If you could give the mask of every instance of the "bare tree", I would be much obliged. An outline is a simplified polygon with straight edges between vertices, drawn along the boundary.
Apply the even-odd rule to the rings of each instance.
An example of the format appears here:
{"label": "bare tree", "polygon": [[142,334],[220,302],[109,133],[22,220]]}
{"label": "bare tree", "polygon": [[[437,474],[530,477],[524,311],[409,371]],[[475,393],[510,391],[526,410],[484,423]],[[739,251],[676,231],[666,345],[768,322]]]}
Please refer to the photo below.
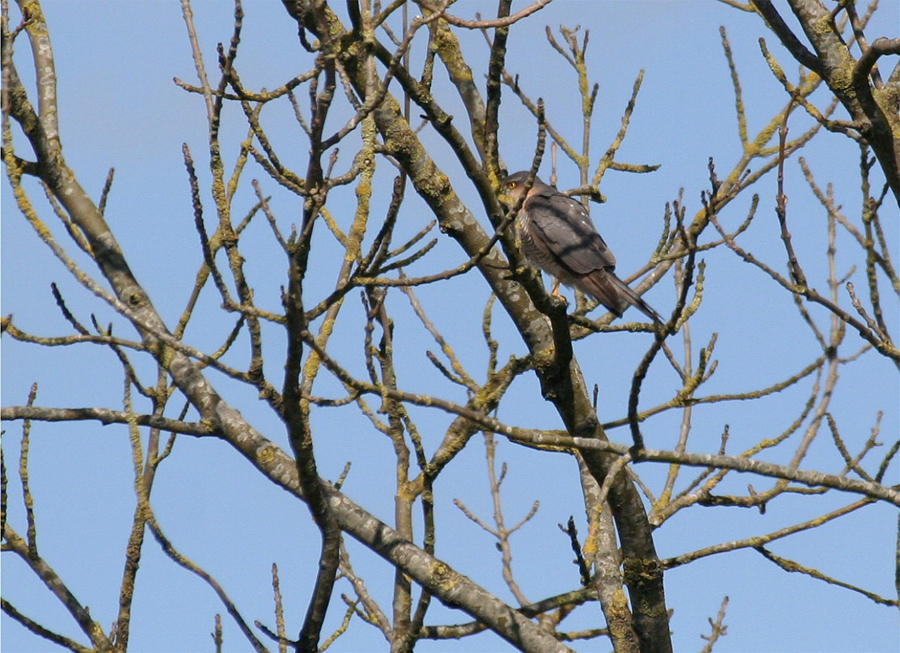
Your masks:
{"label": "bare tree", "polygon": [[[667,301],[664,326],[616,319],[579,293],[571,304],[547,292],[539,273],[521,256],[512,226],[519,208],[502,204],[500,181],[507,172],[501,98],[532,118],[516,135],[531,147],[530,180],[542,165],[556,187],[559,169],[578,170],[578,185],[566,194],[600,204],[607,172],[650,174],[658,165],[620,160],[641,87],[643,72],[636,78],[617,133],[599,157],[591,150],[598,86],[591,81],[588,31],[567,27],[545,31],[556,62],[575,72],[582,114],[577,129],[550,118],[554,103],[508,63],[509,33],[539,18],[547,0],[513,11],[510,0],[500,0],[495,17],[462,18],[449,1],[348,2],[344,18],[326,1],[284,0],[283,20],[296,24],[297,41],[283,45],[301,70],[275,89],[249,88],[240,75],[244,8],[235,1],[233,33],[212,67],[203,57],[189,0],[181,3],[199,83],[175,79],[183,91],[203,100],[208,138],[203,160],[186,145],[182,148],[197,237],[195,282],[176,320],[167,319],[134,270],[105,214],[114,173],[95,202],[65,159],[50,26],[38,0],[17,0],[18,11],[3,4],[3,158],[9,186],[22,217],[92,299],[73,302],[54,285],[52,296],[70,329],[52,336],[21,325],[19,314],[2,318],[6,338],[37,348],[77,348],[94,356],[114,355],[122,377],[101,380],[121,389],[121,407],[59,405],[35,386],[23,403],[2,408],[3,420],[21,422],[17,476],[24,520],[7,519],[9,473],[3,460],[2,551],[16,555],[67,611],[83,634],[77,641],[16,604],[16,586],[4,586],[3,612],[37,636],[71,651],[126,651],[142,562],[152,547],[206,582],[253,650],[324,650],[351,628],[371,628],[394,652],[411,651],[423,640],[466,638],[488,629],[521,651],[563,651],[574,640],[606,638],[615,651],[671,651],[666,572],[730,550],[753,549],[775,565],[861,594],[873,603],[898,608],[898,601],[775,553],[769,545],[875,505],[899,507],[895,434],[882,450],[881,415],[846,414],[833,406],[844,371],[867,360],[878,372],[872,383],[895,383],[900,355],[893,338],[900,288],[882,218],[900,198],[900,64],[884,80],[877,64],[900,52],[900,40],[864,36],[873,11],[843,1],[830,10],[816,0],[793,0],[788,4],[810,47],[769,2],[727,3],[758,15],[803,68],[792,75],[762,41],[762,55],[785,90],[756,134],[748,126],[738,65],[724,27],[720,40],[732,81],[741,154],[735,161],[708,160],[708,187],[697,202],[679,195],[657,210],[659,232],[642,244],[647,262],[626,281]],[[229,455],[240,454],[261,485],[271,482],[302,502],[318,534],[316,558],[276,561],[312,571],[303,596],[285,593],[273,565],[274,627],[240,609],[241,599],[184,548],[155,508],[166,468],[185,438],[212,439]],[[29,444],[57,426],[88,420],[129,435],[135,502],[112,626],[95,618],[38,543]],[[745,264],[770,297],[788,298],[806,335],[795,372],[747,391],[706,392],[719,365],[715,330],[697,351],[691,325],[726,308],[704,298],[710,257]],[[539,511],[539,503],[510,519],[501,490],[512,469],[497,459],[502,441],[549,456],[571,457],[583,499],[584,520],[569,518],[553,547],[576,555],[570,591],[536,598],[521,582],[541,570],[513,568],[513,538]],[[810,508],[809,519],[734,539],[712,530],[704,547],[661,557],[661,527],[684,510],[751,508],[760,514],[801,498]],[[439,519],[450,502],[496,546],[507,599],[454,567],[436,546],[455,547]],[[863,191],[859,207],[841,208],[801,154],[829,130],[856,141],[860,159],[844,167]],[[789,195],[806,191],[785,184],[785,168],[796,160],[822,209],[815,221],[829,243],[825,254],[810,259],[792,240]],[[481,442],[487,467],[490,519],[460,498],[460,487],[439,483]],[[338,478],[326,479],[322,461],[336,458],[371,464],[365,473],[393,486],[393,515],[371,507],[367,489],[343,492],[358,471],[348,463]],[[589,342],[623,338],[639,352],[633,369],[595,368]],[[267,116],[288,106],[305,138],[303,166],[292,167],[298,144],[276,137]],[[343,424],[364,425],[373,450],[335,452],[331,432]],[[791,397],[790,423],[779,432],[757,427],[773,396]],[[773,202],[782,251],[774,260],[755,227]],[[550,406],[558,429],[540,428],[523,417],[520,401]],[[714,443],[692,426],[704,410],[727,416]],[[391,586],[377,586],[375,563],[358,564],[355,552],[368,550],[394,570]],[[707,651],[726,633],[726,596],[704,637]],[[825,443],[837,462],[829,468],[809,468],[810,451]],[[604,407],[592,377],[628,397],[621,405]],[[437,602],[466,614],[462,623],[443,623],[433,617]],[[487,303],[459,299],[462,279],[489,293]],[[428,360],[441,382],[417,383],[409,370]],[[465,49],[469,33],[484,35],[486,66]],[[481,334],[480,355],[457,334],[463,322]],[[775,197],[750,196],[756,182],[776,177]],[[761,320],[786,320],[782,307],[757,306]],[[393,455],[386,465],[373,453],[376,442],[388,442]],[[576,612],[590,615],[591,628],[567,629]],[[225,648],[221,617],[215,614],[214,649]],[[406,324],[427,333],[433,344],[415,343]],[[264,247],[249,235],[259,222],[268,230]],[[760,354],[732,347],[725,356],[745,359]],[[644,436],[663,429],[670,434],[664,446]],[[607,436],[617,427],[627,431],[627,444]],[[839,234],[855,245],[838,257]],[[94,315],[102,309],[115,315],[108,325]],[[750,486],[736,481],[739,472],[754,476]],[[824,512],[815,499],[837,497]],[[729,434],[744,419],[737,442]],[[856,266],[864,282],[849,281]]]}

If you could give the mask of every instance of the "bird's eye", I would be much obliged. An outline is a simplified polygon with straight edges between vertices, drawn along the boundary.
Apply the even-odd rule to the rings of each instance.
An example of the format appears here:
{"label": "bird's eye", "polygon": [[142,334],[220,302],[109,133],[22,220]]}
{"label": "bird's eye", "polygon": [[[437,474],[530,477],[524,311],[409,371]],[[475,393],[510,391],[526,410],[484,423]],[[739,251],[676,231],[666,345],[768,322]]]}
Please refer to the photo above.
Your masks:
{"label": "bird's eye", "polygon": [[517,182],[512,182],[512,181],[507,183],[508,188],[511,189],[515,188],[517,186]]}

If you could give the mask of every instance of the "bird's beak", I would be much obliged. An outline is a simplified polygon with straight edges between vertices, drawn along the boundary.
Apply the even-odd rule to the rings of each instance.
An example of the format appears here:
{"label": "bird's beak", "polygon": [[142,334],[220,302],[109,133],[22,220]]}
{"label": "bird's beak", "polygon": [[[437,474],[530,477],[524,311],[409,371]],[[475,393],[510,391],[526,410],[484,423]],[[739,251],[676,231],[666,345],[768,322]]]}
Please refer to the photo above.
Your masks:
{"label": "bird's beak", "polygon": [[517,197],[510,194],[506,194],[501,191],[497,196],[499,202],[503,205],[509,208],[513,207],[517,201]]}

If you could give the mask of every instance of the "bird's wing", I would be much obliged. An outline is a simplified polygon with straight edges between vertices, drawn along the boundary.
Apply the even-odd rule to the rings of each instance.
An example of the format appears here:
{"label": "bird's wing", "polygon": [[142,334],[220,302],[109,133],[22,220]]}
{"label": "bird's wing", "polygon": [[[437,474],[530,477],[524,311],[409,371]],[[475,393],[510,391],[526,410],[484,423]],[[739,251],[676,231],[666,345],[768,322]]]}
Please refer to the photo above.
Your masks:
{"label": "bird's wing", "polygon": [[594,227],[587,212],[579,202],[569,197],[555,192],[535,194],[527,200],[524,207],[530,219],[534,243],[575,275],[585,275],[599,269],[615,269],[615,257]]}

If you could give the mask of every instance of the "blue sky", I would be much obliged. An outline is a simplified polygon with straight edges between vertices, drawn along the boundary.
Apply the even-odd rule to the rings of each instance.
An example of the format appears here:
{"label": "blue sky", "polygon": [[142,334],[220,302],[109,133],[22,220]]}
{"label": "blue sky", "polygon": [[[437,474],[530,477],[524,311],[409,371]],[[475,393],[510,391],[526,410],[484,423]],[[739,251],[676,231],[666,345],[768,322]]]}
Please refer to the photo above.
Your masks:
{"label": "blue sky", "polygon": [[[756,17],[713,2],[581,2],[562,0],[517,25],[510,37],[508,67],[532,98],[545,98],[548,119],[574,143],[581,142],[575,75],[544,40],[544,25],[589,28],[588,70],[600,88],[590,144],[595,162],[614,136],[637,74],[645,70],[640,97],[617,161],[661,165],[652,175],[606,174],[601,189],[609,201],[592,209],[593,219],[616,254],[622,277],[644,264],[657,242],[664,206],[683,188],[688,217],[699,210],[710,155],[726,172],[740,155],[732,89],[718,30],[726,25],[743,86],[751,135],[784,106],[785,98],[758,51],[760,35],[794,78],[797,69]],[[206,156],[205,111],[201,97],[179,90],[171,78],[196,82],[188,41],[177,2],[44,2],[57,64],[63,153],[84,187],[98,198],[109,167],[117,169],[106,216],[134,271],[171,327],[183,309],[201,260],[181,153],[183,141],[194,151],[210,229],[214,218]],[[291,633],[303,622],[319,539],[304,506],[267,482],[220,440],[180,437],[158,476],[151,499],[165,533],[182,552],[217,577],[248,618],[273,625],[270,566],[278,563]],[[711,557],[666,574],[676,650],[698,650],[723,597],[729,595],[728,632],[716,651],[894,651],[898,645],[895,610],[799,574],[785,574],[750,549]],[[113,622],[134,501],[127,431],[119,426],[34,424],[30,465],[41,553],[103,625]],[[691,321],[695,353],[717,332],[719,368],[702,394],[742,392],[771,384],[798,371],[819,353],[790,300],[759,272],[723,250],[708,253],[703,310]],[[513,541],[514,564],[524,591],[532,601],[579,586],[558,522],[584,518],[575,466],[569,457],[526,450],[498,439],[498,460],[510,463],[503,494],[507,523],[515,523],[539,499],[540,509]],[[70,278],[21,218],[5,181],[2,196],[2,309],[23,330],[47,336],[70,332],[48,289],[54,281],[82,321],[115,322],[117,335],[132,338],[133,330]],[[134,651],[210,651],[214,613],[225,611],[210,590],[148,543],[138,579],[131,644]],[[122,371],[111,352],[88,347],[46,350],[3,338],[2,405],[21,405],[36,381],[39,405],[121,407]],[[771,545],[773,552],[892,598],[897,512],[883,503]],[[477,437],[437,481],[438,557],[510,602],[492,541],[452,505],[457,498],[485,519],[491,515],[483,448]],[[392,447],[358,415],[321,409],[313,418],[321,475],[335,480],[348,459],[355,463],[344,487],[349,496],[386,521],[393,511]],[[851,503],[856,497],[831,493],[821,497],[781,496],[765,514],[737,509],[695,507],[676,516],[655,533],[660,557],[776,530]],[[849,444],[858,450],[882,410],[881,441],[890,444],[899,432],[896,368],[871,352],[843,368],[830,408]],[[275,87],[311,65],[280,2],[246,1],[243,42],[237,65],[246,88]],[[814,383],[808,378],[783,394],[757,402],[735,402],[695,410],[690,451],[714,452],[727,423],[732,453],[780,432],[796,419]],[[473,274],[419,290],[418,297],[468,369],[483,376],[488,353],[480,334],[488,287]],[[575,344],[588,383],[600,384],[600,419],[622,418],[634,369],[650,340],[636,334],[599,334]],[[808,189],[796,160],[785,169],[793,240],[812,283],[825,291],[825,214]],[[435,345],[397,292],[388,305],[397,324],[398,370],[403,387],[464,400],[423,357]],[[821,134],[803,154],[823,188],[829,182],[848,216],[859,216],[858,149],[841,135]],[[3,554],[2,596],[52,629],[83,640],[68,615],[19,561]],[[277,311],[285,266],[262,220],[241,239],[258,305]],[[536,125],[511,93],[504,93],[499,148],[511,170],[529,167]],[[515,382],[497,415],[504,422],[532,428],[561,428],[555,412],[541,401],[536,379],[528,374]],[[758,217],[742,241],[780,271],[785,263],[774,212],[775,178],[769,174],[753,190],[761,195]],[[215,44],[231,37],[231,3],[210,0],[191,3],[208,71],[215,75]],[[263,122],[287,166],[304,171],[307,144],[287,105],[267,108]],[[206,289],[185,340],[194,347],[214,349],[234,326],[211,287]],[[284,428],[252,391],[210,373],[214,385],[265,435],[287,449]],[[355,297],[329,348],[353,372],[362,373],[360,308]],[[393,570],[352,541],[350,558],[386,610]],[[16,468],[21,425],[8,422],[2,443],[10,480],[10,524],[25,532]],[[482,223],[475,191],[439,137],[424,131],[423,140]],[[322,230],[310,279],[311,294],[324,297],[333,282],[337,251]],[[283,194],[257,166],[246,177],[259,179],[284,230],[300,218],[298,199]],[[673,372],[659,359],[648,375],[641,406],[666,401],[679,386]],[[357,621],[331,650],[385,650],[378,631]],[[9,651],[54,650],[3,615],[1,647]],[[670,412],[645,424],[648,447],[673,446],[681,416]],[[421,642],[420,651],[505,651],[502,641],[486,634],[464,642]],[[409,191],[395,241],[417,232],[431,218],[424,204]],[[223,125],[227,171],[247,130],[239,108],[229,107]],[[453,267],[466,257],[444,237],[413,275]],[[837,472],[843,464],[823,430],[803,467]],[[450,417],[412,408],[429,451],[438,444]],[[501,359],[526,351],[498,307],[494,310]],[[480,86],[488,51],[479,33],[460,34]],[[267,372],[279,386],[283,349],[277,328],[267,328]],[[887,1],[868,36],[897,36],[898,6]],[[676,297],[669,277],[645,296],[658,311],[670,312]],[[851,238],[838,235],[839,276],[862,261]],[[377,173],[376,215],[383,215],[394,170],[382,162]],[[462,116],[461,104],[438,70],[435,95],[449,113]],[[597,605],[577,611],[566,623],[571,631],[598,625]],[[730,493],[770,487],[767,481],[735,474],[725,486]],[[720,219],[733,229],[745,217],[750,195],[735,202]],[[434,604],[426,623],[467,622],[462,614]],[[883,216],[888,243],[898,244],[898,215],[888,200]],[[339,222],[348,225],[355,205],[351,191],[331,209]],[[226,650],[250,648],[225,616]],[[238,216],[255,202],[247,182],[234,203]],[[649,486],[659,488],[666,469],[640,466]],[[487,5],[469,0],[455,4],[455,14],[470,17]],[[61,240],[64,236],[32,183],[28,189]],[[573,165],[560,165],[560,187],[578,185]],[[341,388],[324,375],[315,392],[339,397]],[[333,605],[324,631],[338,627],[343,607]],[[886,299],[888,325],[898,323],[897,299]],[[606,641],[573,644],[580,651],[609,650]],[[798,112],[790,123],[795,136],[810,121]],[[841,355],[856,352],[862,343],[850,333]],[[156,376],[145,360],[137,368],[148,383]],[[233,365],[245,364],[246,346],[229,357]],[[764,459],[786,463],[792,447]],[[626,429],[612,429],[611,439],[628,442]],[[30,77],[25,56],[18,63],[20,75]],[[350,165],[349,144],[337,168]],[[824,310],[810,312],[827,329]],[[866,286],[859,266],[852,280]]]}

